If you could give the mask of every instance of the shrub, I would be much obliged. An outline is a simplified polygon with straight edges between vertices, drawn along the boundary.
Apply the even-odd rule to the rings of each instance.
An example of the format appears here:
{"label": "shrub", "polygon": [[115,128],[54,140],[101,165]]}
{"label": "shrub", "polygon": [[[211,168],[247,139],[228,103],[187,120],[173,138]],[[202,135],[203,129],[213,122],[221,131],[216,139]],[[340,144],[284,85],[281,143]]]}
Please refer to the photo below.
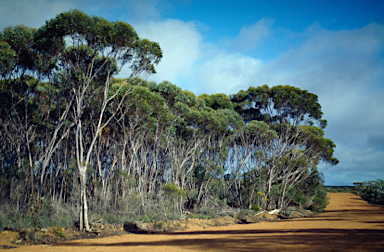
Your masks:
{"label": "shrub", "polygon": [[292,200],[294,204],[295,202],[295,204],[300,206],[301,207],[306,205],[307,199],[303,192],[300,190],[296,190],[296,192],[293,197]]}
{"label": "shrub", "polygon": [[163,186],[164,193],[172,198],[183,197],[183,199],[186,195],[186,191],[178,188],[178,186],[174,183],[169,183]]}
{"label": "shrub", "polygon": [[327,192],[324,186],[318,186],[316,189],[316,193],[314,199],[313,198],[313,203],[311,207],[311,210],[315,212],[324,211],[325,208],[328,203]]}
{"label": "shrub", "polygon": [[63,238],[67,237],[66,236],[65,231],[64,233],[64,228],[61,227],[61,226],[57,226],[53,228],[53,233],[57,236]]}
{"label": "shrub", "polygon": [[50,206],[47,201],[43,198],[36,200],[30,207],[30,225],[33,229],[35,231],[42,228],[43,226],[43,219],[44,211]]}
{"label": "shrub", "polygon": [[246,221],[248,215],[248,212],[246,210],[242,209],[240,211],[236,216],[236,218],[243,222],[247,222]]}
{"label": "shrub", "polygon": [[382,205],[384,204],[384,180],[379,179],[375,181],[370,181],[361,183],[357,189],[359,191],[359,195],[370,203]]}
{"label": "shrub", "polygon": [[163,222],[159,221],[161,222],[156,222],[155,220],[155,228],[160,229],[164,228],[163,227]]}

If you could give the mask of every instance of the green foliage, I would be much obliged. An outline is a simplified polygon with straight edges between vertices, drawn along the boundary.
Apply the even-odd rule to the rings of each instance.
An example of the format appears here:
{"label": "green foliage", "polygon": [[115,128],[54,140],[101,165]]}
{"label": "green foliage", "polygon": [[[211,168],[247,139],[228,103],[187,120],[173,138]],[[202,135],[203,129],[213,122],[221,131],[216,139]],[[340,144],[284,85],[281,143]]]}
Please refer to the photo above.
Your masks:
{"label": "green foliage", "polygon": [[54,56],[65,48],[65,37],[76,34],[80,42],[86,44],[95,51],[99,51],[108,48],[115,50],[120,50],[125,49],[122,58],[123,62],[133,62],[132,67],[135,71],[140,66],[137,64],[145,62],[145,71],[154,72],[153,63],[157,64],[162,56],[161,50],[158,44],[145,39],[140,40],[135,31],[129,24],[120,21],[112,22],[100,17],[90,17],[84,13],[78,10],[72,10],[60,14],[55,18],[48,21],[44,26],[37,30],[35,35],[36,49],[41,52]]}
{"label": "green foliage", "polygon": [[254,207],[253,205],[251,209],[255,212],[256,212],[260,211],[260,207],[256,205],[254,205]]}
{"label": "green foliage", "polygon": [[163,186],[163,189],[164,193],[172,198],[185,197],[186,195],[186,191],[179,188],[175,183],[171,182]]}
{"label": "green foliage", "polygon": [[279,123],[289,123],[293,125],[298,125],[304,123],[311,125],[315,122],[317,122],[322,126],[326,125],[325,121],[321,121],[322,114],[320,105],[317,96],[299,88],[290,86],[275,86],[271,88],[266,85],[258,87],[251,87],[246,91],[242,90],[236,94],[230,96],[231,100],[234,104],[235,109],[244,119],[247,122],[254,120],[264,121],[272,125]]}
{"label": "green foliage", "polygon": [[32,28],[26,27],[22,25],[18,25],[5,28],[0,41],[0,74],[4,76],[8,73],[21,70],[16,68],[16,66],[26,70],[36,70],[38,61],[36,58],[38,55],[34,53],[31,47],[33,40],[33,36],[36,30]]}
{"label": "green foliage", "polygon": [[297,190],[292,199],[293,203],[294,203],[300,206],[306,206],[307,199],[303,192],[299,190]]}
{"label": "green foliage", "polygon": [[222,94],[216,94],[210,95],[204,94],[199,96],[198,98],[204,101],[205,101],[206,106],[211,108],[215,110],[221,109],[225,109],[232,110],[234,109],[233,105],[230,99],[227,95],[220,93]]}
{"label": "green foliage", "polygon": [[279,207],[279,203],[280,197],[281,199],[283,185],[280,183],[277,183],[273,184],[269,193],[267,193],[264,199],[268,202],[269,206],[270,211]]}
{"label": "green foliage", "polygon": [[15,63],[16,59],[15,60],[16,55],[14,51],[13,51],[11,47],[8,43],[4,41],[0,41],[0,74],[2,75],[6,75],[13,67]]}
{"label": "green foliage", "polygon": [[315,196],[313,200],[313,205],[312,203],[311,209],[316,212],[324,211],[324,210],[326,206],[329,202],[327,197],[327,193],[325,188],[324,186],[321,186],[317,187]]}
{"label": "green foliage", "polygon": [[245,132],[249,134],[249,136],[253,138],[258,137],[262,139],[262,141],[267,141],[272,139],[277,138],[277,133],[273,130],[270,129],[269,125],[265,123],[266,122],[252,120],[252,121],[247,124],[245,128]]}
{"label": "green foliage", "polygon": [[48,202],[43,198],[39,199],[37,199],[30,207],[30,225],[32,228],[32,229],[36,231],[42,228],[43,226],[43,222],[42,217],[43,219],[43,213],[49,206]]}
{"label": "green foliage", "polygon": [[335,158],[333,156],[334,150],[337,146],[329,139],[324,138],[324,131],[318,127],[306,125],[301,125],[302,132],[301,137],[309,139],[306,142],[306,147],[307,149],[314,148],[320,153],[321,153],[321,159],[326,162],[332,165],[337,165],[339,161]]}

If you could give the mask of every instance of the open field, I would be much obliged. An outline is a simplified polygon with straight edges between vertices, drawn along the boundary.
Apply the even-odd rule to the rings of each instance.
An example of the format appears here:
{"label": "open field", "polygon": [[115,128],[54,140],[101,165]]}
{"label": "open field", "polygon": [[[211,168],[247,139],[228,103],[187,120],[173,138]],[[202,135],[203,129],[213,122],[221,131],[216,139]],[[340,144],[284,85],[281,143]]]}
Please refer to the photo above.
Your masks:
{"label": "open field", "polygon": [[49,245],[21,246],[6,251],[69,251],[73,252],[80,251],[164,251],[168,252],[175,251],[384,251],[384,208],[370,205],[357,196],[349,193],[329,193],[330,203],[327,207],[325,212],[320,214],[315,217],[284,220],[273,222],[264,222],[252,224],[241,224],[219,227],[204,227],[196,225],[188,225],[189,230],[170,233],[154,234],[130,234],[98,239],[72,241],[59,244]]}

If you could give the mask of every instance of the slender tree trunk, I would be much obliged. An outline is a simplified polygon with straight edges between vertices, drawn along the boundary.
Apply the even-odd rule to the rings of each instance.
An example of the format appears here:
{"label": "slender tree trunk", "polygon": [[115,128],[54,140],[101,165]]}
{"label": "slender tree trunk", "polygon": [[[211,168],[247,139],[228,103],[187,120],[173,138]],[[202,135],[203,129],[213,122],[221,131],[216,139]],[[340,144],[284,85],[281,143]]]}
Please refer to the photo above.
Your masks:
{"label": "slender tree trunk", "polygon": [[268,187],[267,196],[268,194],[267,210],[272,210],[270,209],[271,205],[271,191],[272,183],[273,173],[273,169],[271,169],[269,174]]}
{"label": "slender tree trunk", "polygon": [[81,204],[80,213],[80,229],[82,232],[84,225],[85,227],[85,231],[89,231],[88,213],[88,209],[86,193],[86,166],[83,165],[81,168],[80,177],[80,200]]}
{"label": "slender tree trunk", "polygon": [[33,184],[34,179],[33,168],[33,164],[30,150],[29,145],[28,143],[28,155],[29,159],[30,175],[31,192],[30,195],[31,202],[32,204],[32,200],[34,197],[34,182]]}

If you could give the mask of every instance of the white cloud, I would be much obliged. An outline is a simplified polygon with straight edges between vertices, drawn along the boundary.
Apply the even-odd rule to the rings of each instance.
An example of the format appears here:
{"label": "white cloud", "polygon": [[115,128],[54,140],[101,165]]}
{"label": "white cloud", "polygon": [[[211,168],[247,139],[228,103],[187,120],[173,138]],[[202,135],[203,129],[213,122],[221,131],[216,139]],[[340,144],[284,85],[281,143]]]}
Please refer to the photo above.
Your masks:
{"label": "white cloud", "polygon": [[254,48],[258,46],[265,39],[271,35],[271,26],[272,26],[274,22],[275,21],[269,18],[263,18],[255,24],[249,26],[245,26],[241,29],[239,34],[237,38],[233,41],[232,46],[233,46],[239,50],[245,50]]}
{"label": "white cloud", "polygon": [[[1,0],[0,17],[0,30],[8,26],[22,24],[31,27],[38,28],[44,24],[46,20],[53,18],[60,13],[72,9],[79,9],[90,15],[94,15],[95,14],[113,20],[124,20],[127,22],[133,22],[141,20],[151,20],[160,19],[160,15],[159,8],[161,10],[168,7],[167,3],[161,0],[147,0],[133,1],[117,0],[113,1],[107,0],[84,0],[80,1],[74,0],[17,0]],[[117,12],[117,9],[122,10]]]}
{"label": "white cloud", "polygon": [[28,0],[3,0],[1,3],[0,14],[1,18],[0,25],[1,30],[8,26],[12,26],[22,24],[31,27],[38,28],[45,23],[46,20],[53,18],[59,13],[63,11],[67,11],[71,6],[71,1],[58,1],[36,0],[32,1]]}
{"label": "white cloud", "polygon": [[384,109],[384,102],[381,97],[384,90],[383,80],[384,74],[384,62],[378,55],[384,51],[384,25],[371,24],[360,29],[345,31],[328,31],[324,30],[309,39],[306,43],[294,50],[285,53],[271,63],[265,66],[263,81],[271,85],[284,84],[294,85],[314,93],[318,95],[325,114],[325,118],[329,120],[330,127],[335,126],[332,131],[347,133],[354,137],[365,134],[364,130],[368,127],[374,127],[376,131],[384,121],[383,113]]}
{"label": "white cloud", "polygon": [[[6,27],[22,24],[29,27],[38,28],[44,24],[48,20],[63,12],[68,11],[71,9],[79,9],[90,15],[96,12],[100,12],[105,14],[117,5],[122,5],[121,3],[113,2],[106,0],[95,1],[93,0],[84,0],[80,1],[74,0],[32,0],[1,0],[0,17],[0,30],[2,30]],[[133,8],[134,12],[140,8]]]}
{"label": "white cloud", "polygon": [[198,68],[195,82],[200,84],[199,93],[222,93],[231,94],[239,91],[239,88],[245,84],[251,85],[255,74],[262,65],[262,61],[239,53],[232,53],[222,50],[218,50],[212,56],[205,60]]}
{"label": "white cloud", "polygon": [[201,45],[203,37],[197,30],[194,22],[185,22],[178,20],[163,20],[158,22],[152,21],[139,23],[133,25],[141,38],[147,38],[153,41],[159,42],[160,46],[163,51],[163,58],[156,68],[157,74],[150,77],[150,79],[159,82],[166,80],[170,81],[177,85],[180,85],[181,80],[191,78],[197,63],[202,57]]}

